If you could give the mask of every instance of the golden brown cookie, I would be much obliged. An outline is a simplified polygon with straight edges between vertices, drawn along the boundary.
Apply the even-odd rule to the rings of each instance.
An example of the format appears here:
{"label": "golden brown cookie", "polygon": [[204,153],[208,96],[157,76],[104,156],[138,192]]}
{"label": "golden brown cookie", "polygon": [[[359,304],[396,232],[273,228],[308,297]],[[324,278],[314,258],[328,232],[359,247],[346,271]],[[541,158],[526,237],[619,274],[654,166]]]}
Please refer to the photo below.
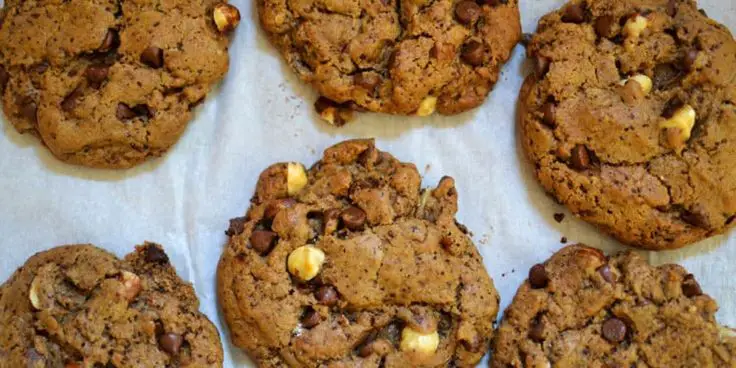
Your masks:
{"label": "golden brown cookie", "polygon": [[376,149],[371,139],[342,142],[326,150],[322,160],[306,171],[300,163],[274,164],[261,174],[251,206],[245,217],[233,219],[227,233],[230,237],[218,268],[218,287],[219,301],[235,345],[244,349],[263,367],[419,367],[474,366],[488,350],[498,306],[498,295],[465,228],[456,222],[457,194],[453,179],[445,176],[435,189],[420,189],[421,179],[414,165],[400,162],[389,154]]}
{"label": "golden brown cookie", "polygon": [[179,278],[161,247],[152,243],[146,243],[121,260],[103,250],[90,245],[76,245],[59,247],[34,255],[0,287],[0,368],[39,367],[222,367],[223,353],[218,333],[214,325],[198,311],[199,303],[193,287]]}
{"label": "golden brown cookie", "polygon": [[728,30],[699,11],[694,0],[614,0],[575,1],[542,18],[527,50],[536,70],[526,78],[520,97],[521,116],[520,121],[521,139],[539,180],[546,190],[575,214],[629,245],[656,250],[677,248],[723,232],[733,226],[736,213],[736,116],[736,43]]}
{"label": "golden brown cookie", "polygon": [[302,80],[309,83],[323,96],[315,106],[323,118],[336,125],[344,124],[351,110],[427,116],[435,112],[446,115],[455,114],[480,106],[497,81],[500,69],[509,57],[521,34],[520,19],[517,0],[452,0],[418,1],[392,0],[324,1],[258,0],[258,8],[262,26],[288,63]]}
{"label": "golden brown cookie", "polygon": [[127,168],[161,155],[178,140],[192,116],[191,109],[203,100],[212,86],[222,78],[228,69],[228,34],[239,21],[238,9],[216,0],[141,0],[133,1],[107,0],[35,1],[7,0],[0,12],[0,93],[5,115],[19,132],[35,134],[56,157],[70,163],[94,167]]}
{"label": "golden brown cookie", "polygon": [[492,368],[534,368],[567,367],[612,368],[646,367],[659,368],[736,367],[736,332],[719,325],[714,316],[718,308],[716,301],[704,294],[694,277],[678,265],[652,266],[634,252],[624,252],[607,258],[600,250],[581,245],[574,245],[563,248],[544,263],[532,267],[526,280],[505,312],[493,345]]}

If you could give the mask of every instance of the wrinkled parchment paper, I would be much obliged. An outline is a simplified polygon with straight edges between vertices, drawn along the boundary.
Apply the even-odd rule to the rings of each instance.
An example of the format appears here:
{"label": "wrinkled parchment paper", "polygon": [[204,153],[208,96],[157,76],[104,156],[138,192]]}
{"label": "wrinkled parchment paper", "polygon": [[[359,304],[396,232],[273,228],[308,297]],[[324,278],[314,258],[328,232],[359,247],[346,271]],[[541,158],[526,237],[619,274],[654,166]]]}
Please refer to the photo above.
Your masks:
{"label": "wrinkled parchment paper", "polygon": [[[244,214],[260,171],[277,161],[300,161],[309,166],[320,157],[322,150],[345,138],[376,137],[379,148],[391,152],[401,160],[415,163],[424,177],[424,185],[435,185],[444,174],[455,177],[460,197],[459,221],[469,226],[502,298],[502,307],[508,305],[531,265],[544,260],[561,246],[561,237],[614,251],[624,248],[573,216],[547,196],[536,182],[516,140],[515,103],[526,68],[523,48],[518,45],[488,101],[479,109],[451,118],[437,116],[425,119],[363,114],[355,122],[338,130],[319,121],[311,107],[316,95],[293,76],[259,29],[253,1],[236,0],[243,17],[231,49],[231,69],[225,81],[206,101],[180,141],[165,157],[127,171],[106,171],[69,166],[54,159],[33,136],[20,136],[8,123],[1,121],[0,150],[0,280],[4,280],[32,254],[56,245],[75,243],[93,243],[122,256],[147,239],[164,244],[181,277],[193,283],[201,300],[201,309],[219,326],[226,353],[226,367],[254,366],[243,353],[231,345],[216,303],[215,273],[230,218]],[[704,290],[718,299],[721,307],[718,316],[721,322],[736,327],[736,232],[704,241],[685,250],[646,254],[653,263],[679,262],[696,275]],[[564,3],[560,0],[521,0],[524,31],[532,33],[540,16]],[[736,2],[729,0],[703,0],[700,5],[714,18],[736,32]],[[559,211],[568,215],[560,224],[552,216]]]}

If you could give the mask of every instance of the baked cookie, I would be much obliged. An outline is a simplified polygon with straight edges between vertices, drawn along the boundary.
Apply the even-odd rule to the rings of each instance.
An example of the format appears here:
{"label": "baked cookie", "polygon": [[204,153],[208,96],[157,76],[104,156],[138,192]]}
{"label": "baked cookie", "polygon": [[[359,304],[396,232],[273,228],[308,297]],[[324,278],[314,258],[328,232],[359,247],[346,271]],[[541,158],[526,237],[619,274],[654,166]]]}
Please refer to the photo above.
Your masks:
{"label": "baked cookie", "polygon": [[234,344],[244,349],[263,367],[473,367],[488,350],[499,297],[465,228],[456,222],[457,194],[452,177],[444,177],[435,189],[420,190],[421,179],[414,165],[400,162],[389,154],[376,149],[372,140],[355,140],[341,143],[326,150],[322,159],[307,171],[299,163],[274,164],[261,174],[251,206],[245,217],[233,219],[227,233],[230,237],[218,268],[218,288],[219,300]]}
{"label": "baked cookie", "polygon": [[543,264],[534,265],[529,272],[529,278],[519,289],[513,301],[506,311],[493,344],[492,368],[522,367],[533,368],[568,367],[610,368],[649,367],[686,368],[695,367],[736,367],[736,333],[717,324],[714,315],[719,306],[710,296],[704,294],[694,277],[679,265],[651,266],[640,256],[632,252],[625,252],[609,257],[596,249],[581,245],[564,247]]}
{"label": "baked cookie", "polygon": [[127,168],[161,155],[178,140],[192,116],[191,109],[204,99],[213,84],[218,82],[228,70],[228,33],[239,21],[239,13],[234,7],[214,0],[139,0],[133,1],[105,0],[33,1],[7,0],[0,13],[0,88],[5,115],[18,131],[37,135],[55,156],[69,163],[102,168]]}
{"label": "baked cookie", "polygon": [[258,8],[262,26],[288,63],[302,80],[309,83],[324,97],[316,105],[317,111],[333,124],[342,125],[342,116],[334,115],[330,106],[342,110],[364,110],[394,114],[415,114],[423,116],[438,112],[446,115],[459,113],[480,106],[498,79],[500,69],[510,55],[521,34],[518,0],[451,0],[419,1],[391,0],[329,1],[258,0]]}
{"label": "baked cookie", "polygon": [[70,368],[93,367],[222,367],[223,353],[218,333],[213,324],[198,310],[199,302],[191,285],[182,281],[168,261],[168,257],[159,245],[146,243],[121,260],[105,251],[90,245],[76,245],[59,247],[34,255],[0,287],[0,356],[0,368],[31,367],[61,367]]}
{"label": "baked cookie", "polygon": [[527,50],[536,70],[525,80],[520,97],[520,128],[523,145],[545,190],[565,205],[575,214],[629,245],[656,250],[678,248],[724,231],[733,225],[736,212],[736,96],[736,43],[729,31],[700,12],[693,1],[667,0],[593,0],[571,2],[561,9],[542,18]]}

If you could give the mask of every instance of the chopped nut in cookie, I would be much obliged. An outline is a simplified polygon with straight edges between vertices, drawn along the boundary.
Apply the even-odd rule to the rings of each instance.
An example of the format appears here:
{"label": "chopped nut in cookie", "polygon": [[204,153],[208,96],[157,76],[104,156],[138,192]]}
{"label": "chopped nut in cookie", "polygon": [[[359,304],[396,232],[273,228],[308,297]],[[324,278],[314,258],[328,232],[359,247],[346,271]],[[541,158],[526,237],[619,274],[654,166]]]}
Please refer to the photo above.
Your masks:
{"label": "chopped nut in cookie", "polygon": [[417,116],[424,117],[434,114],[436,107],[437,101],[437,97],[432,96],[428,96],[421,102],[419,107],[416,113]]}
{"label": "chopped nut in cookie", "polygon": [[326,258],[325,253],[321,250],[312,246],[301,246],[290,253],[287,261],[289,273],[301,281],[309,281],[318,275]]}
{"label": "chopped nut in cookie", "polygon": [[287,168],[287,191],[289,196],[293,196],[299,193],[304,187],[308,182],[307,175],[305,169],[303,165],[299,163],[288,163]]}
{"label": "chopped nut in cookie", "polygon": [[437,331],[435,331],[428,333],[421,333],[409,327],[405,327],[402,331],[400,347],[401,351],[414,352],[425,354],[431,354],[435,353],[439,345],[439,335]]}
{"label": "chopped nut in cookie", "polygon": [[239,11],[235,6],[225,3],[216,4],[213,10],[213,19],[216,25],[218,30],[223,33],[232,31],[239,25],[241,17]]}
{"label": "chopped nut in cookie", "polygon": [[671,117],[660,122],[659,127],[665,131],[666,142],[669,147],[678,151],[679,152],[690,138],[692,130],[695,124],[696,118],[696,112],[691,106],[686,104],[673,112]]}

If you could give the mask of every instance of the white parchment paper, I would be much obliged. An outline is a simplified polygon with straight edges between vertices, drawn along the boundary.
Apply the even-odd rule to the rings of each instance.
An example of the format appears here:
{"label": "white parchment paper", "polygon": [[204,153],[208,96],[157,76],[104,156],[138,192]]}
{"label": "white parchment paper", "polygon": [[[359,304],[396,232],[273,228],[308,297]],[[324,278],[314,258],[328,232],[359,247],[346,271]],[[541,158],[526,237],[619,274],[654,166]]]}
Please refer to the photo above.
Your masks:
{"label": "white parchment paper", "polygon": [[[231,50],[231,70],[222,85],[208,98],[178,144],[164,157],[128,171],[93,170],[66,165],[55,160],[32,136],[21,136],[3,120],[0,142],[0,283],[31,255],[59,244],[93,243],[122,256],[147,239],[164,244],[181,277],[194,283],[201,301],[201,309],[219,326],[226,353],[226,367],[253,366],[242,352],[232,346],[216,305],[215,274],[229,219],[245,213],[259,173],[274,161],[301,161],[308,165],[319,159],[323,149],[345,138],[376,137],[378,146],[405,161],[414,162],[423,174],[425,185],[435,185],[444,174],[455,177],[460,195],[459,221],[471,228],[488,270],[502,296],[502,307],[508,305],[531,265],[544,260],[561,247],[560,237],[613,251],[624,248],[572,215],[544,194],[536,182],[516,140],[515,117],[516,100],[526,68],[523,48],[518,45],[494,92],[481,108],[452,118],[437,116],[427,119],[361,114],[358,120],[338,130],[319,121],[311,106],[317,96],[295,78],[259,29],[253,1],[236,0],[243,17]],[[718,299],[721,307],[718,316],[721,322],[736,327],[736,232],[704,241],[685,250],[646,254],[653,263],[679,262],[696,275],[704,290]],[[561,0],[521,0],[524,31],[532,33],[540,16],[565,3]],[[732,0],[705,0],[700,3],[709,15],[736,32],[736,3]],[[561,224],[552,219],[555,212],[568,214]]]}

